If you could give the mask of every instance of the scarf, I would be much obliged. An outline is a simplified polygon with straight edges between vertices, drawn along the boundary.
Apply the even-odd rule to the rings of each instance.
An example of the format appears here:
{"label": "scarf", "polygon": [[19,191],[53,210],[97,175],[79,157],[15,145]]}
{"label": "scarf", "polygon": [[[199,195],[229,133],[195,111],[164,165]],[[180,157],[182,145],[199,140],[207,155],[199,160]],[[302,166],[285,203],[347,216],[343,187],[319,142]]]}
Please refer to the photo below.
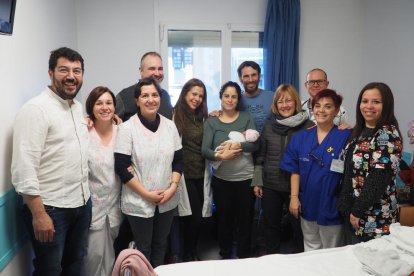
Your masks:
{"label": "scarf", "polygon": [[271,118],[270,119],[272,122],[272,130],[276,133],[280,135],[286,136],[287,135],[289,130],[296,127],[301,125],[308,120],[309,116],[306,111],[302,110],[302,111],[296,114],[286,118],[276,114],[272,114]]}

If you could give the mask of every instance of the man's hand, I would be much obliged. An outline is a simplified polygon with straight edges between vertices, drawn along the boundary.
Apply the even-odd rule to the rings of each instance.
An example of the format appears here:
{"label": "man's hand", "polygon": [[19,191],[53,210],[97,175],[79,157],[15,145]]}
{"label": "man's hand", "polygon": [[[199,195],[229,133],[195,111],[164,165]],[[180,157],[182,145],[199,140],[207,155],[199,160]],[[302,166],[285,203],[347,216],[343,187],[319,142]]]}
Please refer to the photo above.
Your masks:
{"label": "man's hand", "polygon": [[215,110],[211,112],[210,111],[209,116],[214,117],[219,117],[221,115],[222,111],[220,110]]}
{"label": "man's hand", "polygon": [[338,128],[339,130],[352,129],[352,126],[346,123],[344,123],[338,126]]}
{"label": "man's hand", "polygon": [[94,124],[93,120],[88,116],[85,120],[86,120],[86,123],[88,130],[92,129]]}
{"label": "man's hand", "polygon": [[[93,120],[88,116],[85,120],[86,120],[86,124],[89,131],[92,127],[93,129],[94,124]],[[122,123],[124,121],[116,114],[114,114],[113,119],[112,119],[114,124],[118,125]]]}
{"label": "man's hand", "polygon": [[116,114],[114,114],[113,120],[114,124],[119,125],[124,121]]}
{"label": "man's hand", "polygon": [[33,227],[35,239],[41,242],[53,242],[55,230],[53,221],[46,211],[41,197],[37,195],[35,196],[23,194],[23,198],[25,203],[26,203],[32,214],[33,219],[32,220]]}
{"label": "man's hand", "polygon": [[45,212],[40,212],[42,213],[33,216],[33,226],[35,238],[40,242],[52,242],[54,238],[54,235],[55,231],[53,222],[49,215]]}

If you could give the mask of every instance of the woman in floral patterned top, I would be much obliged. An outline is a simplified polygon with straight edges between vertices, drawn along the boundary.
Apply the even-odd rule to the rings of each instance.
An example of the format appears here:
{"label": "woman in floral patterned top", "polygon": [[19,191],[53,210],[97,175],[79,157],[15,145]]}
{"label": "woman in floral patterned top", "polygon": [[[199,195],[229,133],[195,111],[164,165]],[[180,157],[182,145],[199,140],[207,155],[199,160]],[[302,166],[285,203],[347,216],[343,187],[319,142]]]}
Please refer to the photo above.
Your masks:
{"label": "woman in floral patterned top", "polygon": [[402,151],[402,142],[397,120],[394,114],[394,100],[392,92],[388,85],[381,83],[369,83],[361,91],[357,101],[356,124],[346,149],[344,179],[340,198],[338,204],[339,209],[349,223],[353,233],[350,242],[355,243],[368,240],[389,234],[389,225],[397,221],[398,205],[396,187],[396,175]]}

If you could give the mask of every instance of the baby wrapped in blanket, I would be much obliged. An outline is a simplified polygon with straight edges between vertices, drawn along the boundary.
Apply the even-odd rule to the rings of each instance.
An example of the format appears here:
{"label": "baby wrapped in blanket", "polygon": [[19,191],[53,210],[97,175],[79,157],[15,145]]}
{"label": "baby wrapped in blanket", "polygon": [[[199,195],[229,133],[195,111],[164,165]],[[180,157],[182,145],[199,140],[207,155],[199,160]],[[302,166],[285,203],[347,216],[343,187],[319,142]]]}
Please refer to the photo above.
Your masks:
{"label": "baby wrapped in blanket", "polygon": [[[215,152],[218,152],[222,150],[231,149],[231,143],[227,143],[230,142],[256,142],[259,137],[260,136],[258,131],[251,129],[247,129],[246,131],[242,132],[235,131],[231,131],[228,136],[229,138],[230,139],[224,142],[215,149]],[[213,160],[212,165],[214,169],[218,169],[220,165],[223,161],[214,161]],[[242,153],[246,155],[248,155],[252,153],[246,152]]]}

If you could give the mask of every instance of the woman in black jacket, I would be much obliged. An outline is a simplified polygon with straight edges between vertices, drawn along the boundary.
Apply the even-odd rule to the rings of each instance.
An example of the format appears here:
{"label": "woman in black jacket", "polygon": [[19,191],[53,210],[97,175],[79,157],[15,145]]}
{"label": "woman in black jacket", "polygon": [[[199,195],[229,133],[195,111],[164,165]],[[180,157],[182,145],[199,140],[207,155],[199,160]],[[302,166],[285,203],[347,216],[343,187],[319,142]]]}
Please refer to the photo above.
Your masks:
{"label": "woman in black jacket", "polygon": [[[264,224],[264,235],[267,254],[280,253],[281,229],[281,223],[283,215],[284,205],[289,206],[290,184],[290,174],[279,169],[279,163],[283,156],[284,151],[293,135],[298,131],[313,125],[313,122],[309,120],[306,112],[302,112],[301,107],[301,101],[295,88],[291,85],[282,84],[276,90],[271,108],[271,115],[265,124],[261,138],[260,149],[257,155],[255,167],[255,175],[252,183],[256,197],[261,198]],[[290,215],[291,219],[291,223],[294,230],[294,237],[296,245],[296,252],[303,252],[303,239],[299,221]]]}

